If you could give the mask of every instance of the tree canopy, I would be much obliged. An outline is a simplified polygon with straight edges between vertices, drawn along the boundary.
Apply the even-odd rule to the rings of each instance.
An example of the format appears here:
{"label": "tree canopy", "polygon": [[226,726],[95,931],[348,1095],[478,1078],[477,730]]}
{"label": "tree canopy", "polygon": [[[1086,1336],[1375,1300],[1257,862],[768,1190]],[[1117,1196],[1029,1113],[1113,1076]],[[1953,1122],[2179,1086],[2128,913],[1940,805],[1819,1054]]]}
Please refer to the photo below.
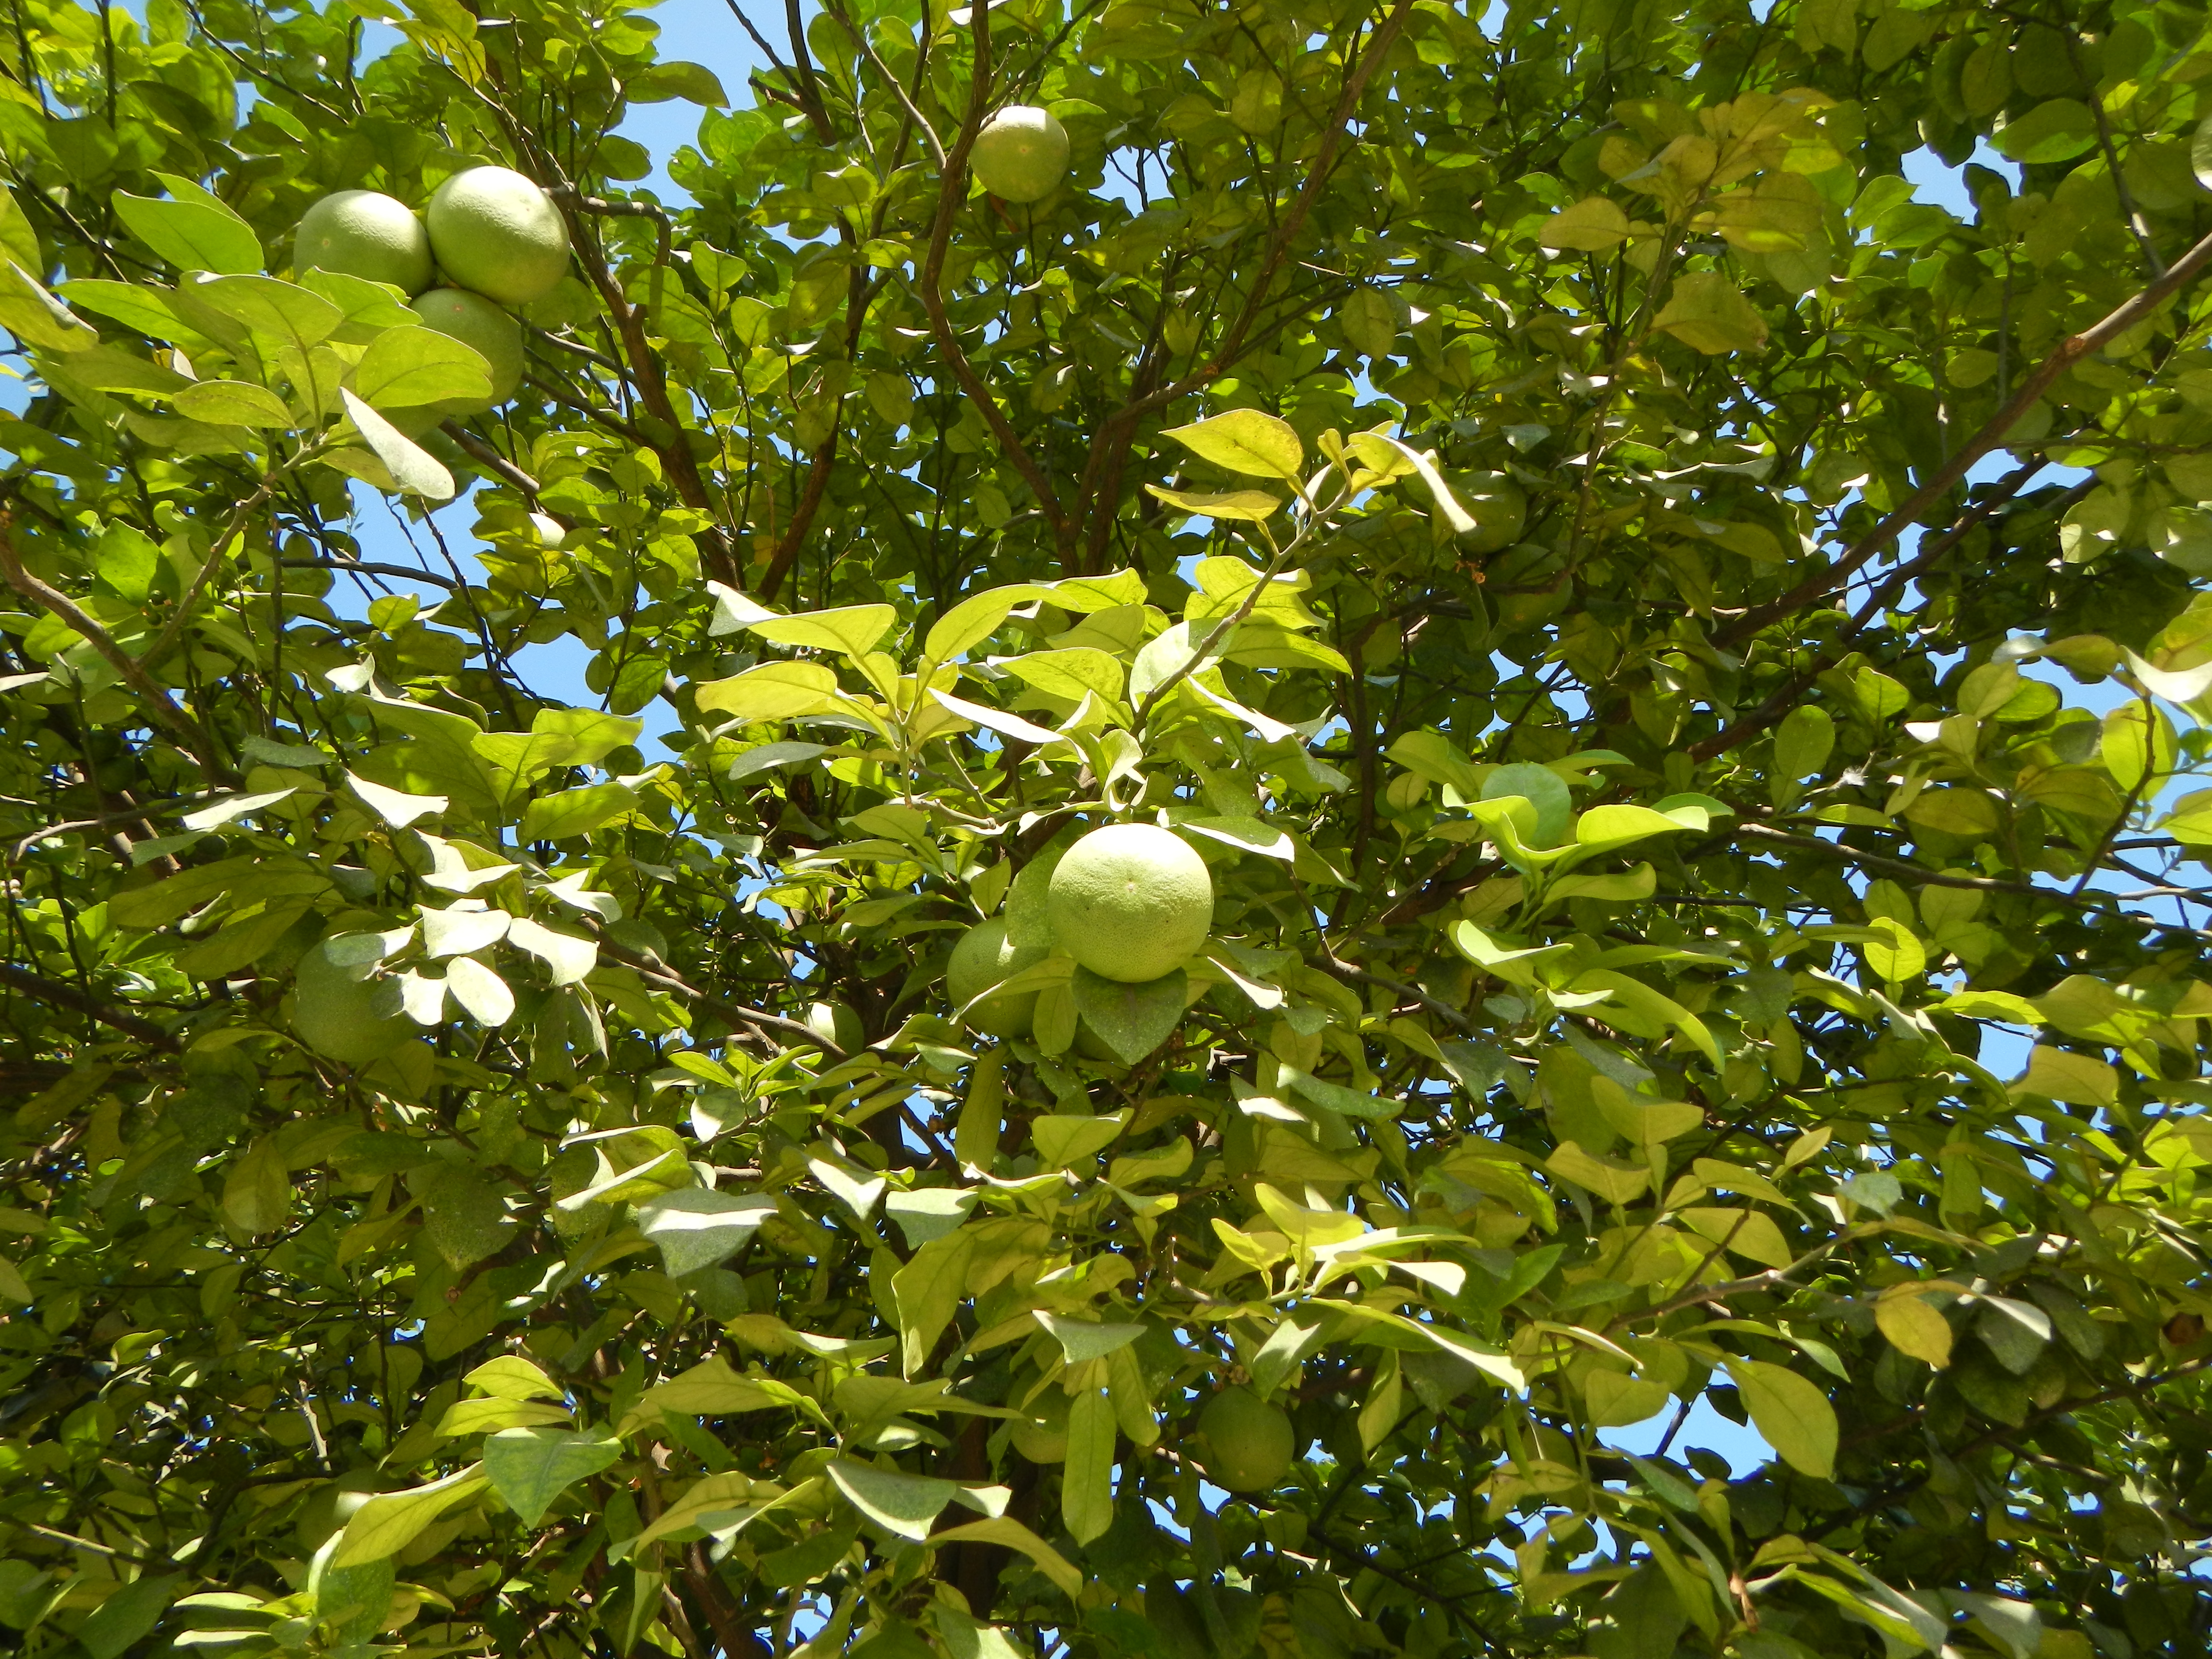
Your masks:
{"label": "tree canopy", "polygon": [[[2212,616],[2212,33],[2194,0],[1498,0],[830,1],[742,22],[766,65],[741,87],[625,0],[10,1],[0,40],[0,312],[20,412],[0,414],[0,836],[9,897],[0,988],[0,1626],[26,1654],[896,1659],[2138,1658],[2212,1641],[2205,1112]],[[396,289],[295,258],[301,214],[334,191],[377,191],[412,209],[479,165],[534,179],[573,249],[557,289],[519,307],[523,379],[501,404],[500,313],[465,344]],[[1078,920],[1059,861],[1110,823],[1172,836],[1175,879],[1094,884],[1100,905],[1196,903],[1206,936]],[[992,195],[968,158],[1003,106],[1044,111],[1068,137],[1065,178],[1031,203]],[[620,130],[640,105],[696,105],[697,141],[658,158]],[[391,507],[441,558],[395,567],[363,528]],[[538,648],[588,659],[574,707],[532,690]],[[1918,199],[1904,167],[1963,167],[1969,212]]]}

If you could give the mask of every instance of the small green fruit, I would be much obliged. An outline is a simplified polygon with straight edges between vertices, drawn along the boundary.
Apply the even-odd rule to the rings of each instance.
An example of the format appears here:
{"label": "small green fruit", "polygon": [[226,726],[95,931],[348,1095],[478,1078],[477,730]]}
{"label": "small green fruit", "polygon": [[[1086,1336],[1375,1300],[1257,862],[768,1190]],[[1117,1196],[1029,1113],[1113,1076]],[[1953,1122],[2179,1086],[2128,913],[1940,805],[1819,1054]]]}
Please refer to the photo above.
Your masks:
{"label": "small green fruit", "polygon": [[295,237],[294,269],[298,276],[314,270],[390,284],[412,295],[428,284],[431,273],[431,246],[422,224],[412,210],[392,197],[371,191],[346,190],[323,196],[303,213]]}
{"label": "small green fruit", "polygon": [[434,406],[439,415],[466,416],[495,407],[510,399],[520,385],[524,368],[524,349],[520,325],[505,311],[480,295],[459,289],[441,288],[418,296],[411,304],[425,326],[443,333],[477,350],[487,361],[492,387],[489,400],[454,399]]}
{"label": "small green fruit", "polygon": [[380,988],[365,977],[365,970],[340,965],[331,958],[328,941],[321,942],[302,955],[296,974],[292,1024],[295,1032],[315,1053],[351,1065],[366,1065],[394,1051],[415,1035],[415,1026],[404,1015],[376,1012]]}
{"label": "small green fruit", "polygon": [[1206,863],[1185,841],[1167,830],[1146,824],[1117,824],[1091,831],[1069,848],[1052,873],[1047,893],[1047,916],[1054,938],[1083,966],[1103,977],[1127,983],[1149,982],[1172,971],[1204,945],[1212,923],[1214,893]]}
{"label": "small green fruit", "polygon": [[432,196],[427,211],[428,241],[440,267],[456,283],[506,305],[526,305],[544,297],[558,285],[567,269],[569,246],[565,222],[547,193],[526,175],[501,167],[470,168],[447,179]]}
{"label": "small green fruit", "polygon": [[1269,1491],[1281,1483],[1295,1459],[1296,1442],[1291,1419],[1283,1410],[1262,1400],[1246,1387],[1233,1386],[1221,1391],[1205,1407],[1200,1417],[1199,1434],[1205,1444],[1205,1472],[1215,1483],[1231,1492]]}
{"label": "small green fruit", "polygon": [[970,168],[990,192],[1009,202],[1033,203],[1053,192],[1066,177],[1071,143],[1064,127],[1048,111],[1036,106],[1015,105],[1003,107],[993,114],[980,130],[970,153]]}
{"label": "small green fruit", "polygon": [[[946,969],[946,992],[956,1012],[994,987],[1044,958],[1047,952],[1043,946],[1017,946],[1008,944],[1004,920],[987,920],[967,931],[955,948]],[[1030,991],[988,998],[966,1014],[966,1022],[978,1031],[1001,1037],[1025,1036],[1031,1029],[1037,993]]]}
{"label": "small green fruit", "polygon": [[1519,541],[1526,526],[1528,502],[1524,490],[1508,474],[1496,471],[1460,475],[1450,480],[1455,495],[1475,522],[1475,528],[1456,538],[1457,549],[1463,553],[1488,554],[1500,551]]}

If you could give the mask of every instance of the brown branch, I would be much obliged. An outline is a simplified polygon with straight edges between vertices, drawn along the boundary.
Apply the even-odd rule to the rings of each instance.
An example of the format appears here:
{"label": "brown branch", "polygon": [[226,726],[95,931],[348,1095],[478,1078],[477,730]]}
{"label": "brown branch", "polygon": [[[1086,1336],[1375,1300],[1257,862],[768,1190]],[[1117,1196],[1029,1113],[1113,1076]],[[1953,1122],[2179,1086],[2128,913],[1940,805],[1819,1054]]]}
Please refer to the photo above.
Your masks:
{"label": "brown branch", "polygon": [[1750,714],[1741,717],[1722,732],[1693,745],[1689,752],[1698,760],[1710,759],[1750,738],[1767,731],[1827,669],[1844,658],[1868,629],[1875,615],[1887,605],[1908,582],[1941,561],[1974,528],[2009,501],[2045,463],[2037,459],[2023,465],[2001,481],[1991,495],[1969,507],[1945,533],[1920,550],[1913,559],[1893,570],[1855,614],[1846,629]]}
{"label": "brown branch", "polygon": [[812,455],[805,479],[790,519],[757,586],[757,596],[764,604],[773,602],[784,578],[787,574],[825,495],[834,468],[840,438],[844,398],[841,394],[830,433]]}
{"label": "brown branch", "polygon": [[2018,392],[1965,446],[1832,565],[1810,577],[1780,599],[1750,611],[1717,636],[1715,642],[1724,646],[1738,641],[1836,591],[1960,480],[1980,459],[2002,445],[2006,434],[2030,412],[2046,390],[2069,368],[2153,313],[2212,259],[2212,234],[2205,235],[2159,278],[2090,328],[2067,338],[2023,381]]}
{"label": "brown branch", "polygon": [[113,1007],[74,987],[12,963],[0,963],[0,983],[40,1001],[73,1011],[166,1051],[173,1052],[180,1046],[177,1039],[161,1027],[137,1016]]}
{"label": "brown branch", "polygon": [[460,425],[457,420],[449,418],[441,422],[441,430],[473,459],[534,501],[541,488],[539,481]]}
{"label": "brown branch", "polygon": [[1978,891],[2023,895],[2085,908],[2096,908],[2096,899],[2032,884],[1930,871],[1911,861],[1867,852],[1856,848],[1818,837],[1792,835],[1753,821],[1739,824],[1737,832],[1801,850],[1818,852],[1844,861],[1904,877],[1923,884]]}
{"label": "brown branch", "polygon": [[954,221],[965,194],[968,159],[988,109],[992,89],[988,8],[978,5],[972,12],[974,52],[969,104],[960,130],[944,164],[930,243],[917,289],[936,343],[965,394],[982,415],[1000,447],[1028,483],[1064,553],[1074,528],[1042,468],[1029,451],[966,356],[953,331],[941,289],[942,272]]}
{"label": "brown branch", "polygon": [[14,539],[14,502],[0,504],[0,578],[33,603],[54,615],[86,640],[145,701],[153,717],[175,736],[210,777],[231,781],[235,775],[216,760],[211,740],[198,721],[185,713],[104,628],[64,593],[24,568]]}
{"label": "brown branch", "polygon": [[[1345,82],[1303,187],[1271,237],[1241,311],[1204,365],[1166,386],[1139,393],[1102,423],[1092,444],[1077,504],[1078,516],[1085,519],[1101,507],[1110,516],[1115,501],[1106,499],[1104,486],[1111,480],[1117,497],[1121,465],[1117,455],[1126,449],[1135,425],[1143,416],[1212,382],[1237,358],[1297,237],[1332,176],[1347,125],[1376,69],[1381,66],[1410,17],[1413,0],[1401,0],[1370,38]],[[1103,551],[1103,538],[1093,534],[1093,546]]]}
{"label": "brown branch", "polygon": [[823,1049],[839,1061],[849,1057],[847,1050],[801,1022],[723,1000],[695,988],[664,963],[655,963],[616,948],[603,939],[599,943],[601,956],[634,970],[647,979],[690,1000],[694,1006],[732,1026],[747,1025],[764,1037],[770,1032],[781,1032],[797,1042]]}

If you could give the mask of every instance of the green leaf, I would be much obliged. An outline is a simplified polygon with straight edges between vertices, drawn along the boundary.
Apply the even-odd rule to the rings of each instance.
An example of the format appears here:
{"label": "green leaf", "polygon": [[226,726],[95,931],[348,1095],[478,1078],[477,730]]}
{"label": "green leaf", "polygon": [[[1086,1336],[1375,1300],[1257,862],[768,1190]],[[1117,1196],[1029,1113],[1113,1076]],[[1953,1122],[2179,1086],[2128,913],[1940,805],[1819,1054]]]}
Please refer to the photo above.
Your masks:
{"label": "green leaf", "polygon": [[610,1468],[622,1455],[621,1443],[614,1437],[596,1432],[538,1426],[506,1429],[486,1437],[483,1448],[482,1467],[490,1486],[527,1528],[538,1526],[559,1495],[573,1485]]}
{"label": "green leaf", "polygon": [[1590,197],[1576,203],[1553,216],[1538,229],[1537,239],[1542,246],[1556,250],[1607,252],[1619,246],[1630,236],[1630,222],[1620,206],[1604,197]]}
{"label": "green leaf", "polygon": [[45,350],[73,353],[85,352],[99,343],[99,331],[76,317],[24,268],[11,260],[0,260],[0,324],[25,344]]}
{"label": "green leaf", "polygon": [[1826,1393],[1818,1384],[1784,1366],[1731,1357],[1723,1361],[1759,1432],[1792,1469],[1819,1479],[1833,1480],[1838,1437],[1837,1417]]}
{"label": "green leaf", "polygon": [[483,400],[490,396],[489,365],[479,352],[451,336],[428,327],[398,327],[384,330],[369,344],[350,377],[353,392],[378,409],[420,406],[458,399]]}
{"label": "green leaf", "polygon": [[305,288],[263,275],[234,275],[191,279],[180,290],[192,300],[236,320],[267,343],[303,354],[336,332],[344,321],[343,313],[328,301]]}
{"label": "green leaf", "polygon": [[479,1462],[424,1486],[406,1491],[370,1498],[350,1518],[330,1565],[342,1568],[383,1559],[398,1553],[447,1510],[482,1492],[490,1484]]}
{"label": "green leaf", "polygon": [[1000,628],[1015,606],[1045,595],[1048,589],[1038,584],[1020,584],[988,589],[972,595],[945,611],[927,633],[923,654],[932,662],[951,661],[986,640]]}
{"label": "green leaf", "polygon": [[1039,1116],[1030,1123],[1030,1135],[1045,1165],[1056,1169],[1073,1169],[1088,1163],[1121,1136],[1131,1114],[1126,1109],[1107,1116]]}
{"label": "green leaf", "polygon": [[339,393],[348,416],[372,453],[387,471],[392,489],[433,501],[450,501],[455,492],[454,482],[447,470],[349,390]]}
{"label": "green leaf", "polygon": [[181,1575],[141,1577],[118,1589],[103,1600],[79,1629],[76,1640],[92,1659],[117,1659],[153,1632],[185,1578]]}
{"label": "green leaf", "polygon": [[720,82],[713,72],[697,63],[678,60],[664,60],[623,81],[622,93],[630,104],[647,104],[678,99],[708,107],[726,107],[728,102]]}
{"label": "green leaf", "polygon": [[1567,834],[1572,815],[1572,799],[1567,784],[1551,768],[1532,763],[1522,763],[1495,768],[1484,778],[1480,799],[1497,800],[1516,797],[1528,800],[1536,811],[1531,838],[1535,846],[1556,846]]}
{"label": "green leaf", "polygon": [[702,1188],[684,1188],[665,1194],[635,1206],[639,1232],[659,1249],[666,1273],[678,1279],[728,1259],[755,1235],[763,1221],[776,1212],[774,1197],[741,1195]]}
{"label": "green leaf", "polygon": [[834,1485],[865,1516],[894,1535],[917,1541],[928,1538],[931,1523],[961,1490],[955,1482],[907,1474],[842,1458],[829,1462],[826,1471]]}
{"label": "green leaf", "polygon": [[1117,1427],[1111,1401],[1104,1389],[1089,1386],[1078,1391],[1069,1407],[1066,1454],[1062,1479],[1061,1514],[1070,1533],[1079,1544],[1087,1544],[1106,1533],[1113,1520],[1112,1480]]}
{"label": "green leaf", "polygon": [[1265,522],[1281,509],[1284,500],[1260,491],[1237,491],[1216,494],[1194,493],[1168,489],[1147,483],[1146,489],[1151,495],[1184,513],[1223,521]]}
{"label": "green leaf", "polygon": [[1707,356],[1757,349],[1765,343],[1768,331],[1765,319],[1727,276],[1718,272],[1692,272],[1676,277],[1668,302],[1656,319],[1656,326]]}
{"label": "green leaf", "polygon": [[1102,1359],[1141,1338],[1146,1328],[1139,1324],[1108,1323],[1071,1318],[1038,1309],[1035,1319],[1060,1342],[1068,1364],[1076,1365],[1095,1359]]}
{"label": "green leaf", "polygon": [[2067,161],[2087,153],[2097,144],[2096,118],[2087,104],[2075,98],[2051,98],[1996,130],[1992,140],[1993,147],[2009,160],[2029,165]]}
{"label": "green leaf", "polygon": [[1050,694],[1079,702],[1085,695],[1093,693],[1107,701],[1119,700],[1123,686],[1123,664],[1104,651],[1086,647],[1038,652],[1004,659],[1000,665],[1027,684]]}
{"label": "green leaf", "polygon": [[639,802],[635,790],[628,785],[609,781],[532,799],[526,807],[517,835],[525,844],[543,841],[554,841],[585,835],[633,811]]}
{"label": "green leaf", "polygon": [[225,204],[185,179],[157,174],[173,191],[173,199],[145,198],[118,191],[110,198],[117,217],[141,241],[181,272],[195,270],[235,274],[258,273],[265,267],[263,249],[250,226]]}
{"label": "green leaf", "polygon": [[1242,475],[1273,477],[1297,483],[1304,477],[1304,446],[1295,428],[1281,419],[1256,410],[1237,409],[1163,433],[1197,455],[1226,471]]}
{"label": "green leaf", "polygon": [[171,400],[180,412],[190,418],[217,425],[237,425],[259,428],[291,429],[296,423],[295,416],[282,399],[265,387],[248,382],[218,380],[190,384],[173,394]]}
{"label": "green leaf", "polygon": [[744,626],[769,641],[787,646],[834,651],[856,659],[873,650],[896,622],[896,611],[888,605],[867,605],[787,617],[776,617],[748,622]]}
{"label": "green leaf", "polygon": [[811,662],[769,662],[729,678],[699,684],[695,692],[695,704],[702,713],[722,713],[749,724],[804,717],[829,711],[839,706],[836,672],[825,665]]}

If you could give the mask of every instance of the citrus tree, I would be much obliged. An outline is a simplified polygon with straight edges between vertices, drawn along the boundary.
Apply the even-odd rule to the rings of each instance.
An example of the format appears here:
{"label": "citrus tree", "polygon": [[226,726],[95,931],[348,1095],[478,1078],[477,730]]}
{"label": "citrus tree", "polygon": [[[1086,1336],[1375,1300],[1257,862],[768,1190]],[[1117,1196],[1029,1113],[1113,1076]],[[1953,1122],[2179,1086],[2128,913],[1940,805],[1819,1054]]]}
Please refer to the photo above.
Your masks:
{"label": "citrus tree", "polygon": [[[23,1653],[1198,1659],[2190,1655],[2212,1639],[2198,1551],[2212,1528],[2203,1072],[2212,557],[2212,36],[2190,2],[1322,0],[791,3],[740,89],[620,0],[10,3],[0,52],[0,310],[16,393],[0,424],[0,835],[9,896],[0,1021],[0,1625]],[[636,106],[699,106],[696,143],[656,159],[620,131]],[[1964,170],[1959,210],[1915,198],[1911,156]],[[388,513],[410,525],[422,565],[363,538]],[[589,665],[550,696],[545,647]]]}

